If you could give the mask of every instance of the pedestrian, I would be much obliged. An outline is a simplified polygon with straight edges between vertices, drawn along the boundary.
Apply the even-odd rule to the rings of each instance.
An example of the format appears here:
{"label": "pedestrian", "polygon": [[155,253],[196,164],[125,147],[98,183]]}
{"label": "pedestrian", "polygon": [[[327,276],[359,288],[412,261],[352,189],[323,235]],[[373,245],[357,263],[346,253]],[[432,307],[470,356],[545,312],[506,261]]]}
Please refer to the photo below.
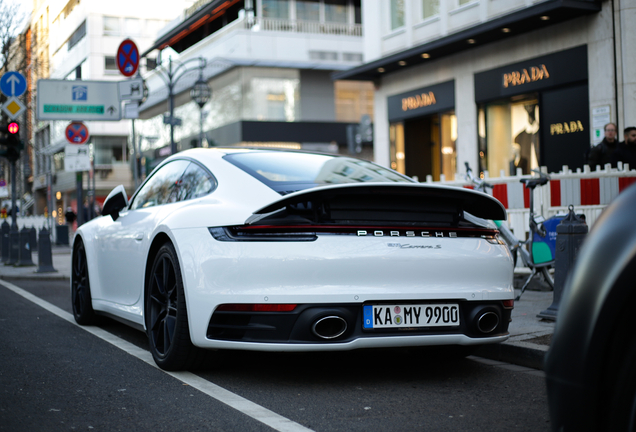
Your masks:
{"label": "pedestrian", "polygon": [[611,163],[613,168],[616,168],[616,164],[613,161],[613,155],[618,149],[617,128],[614,123],[607,123],[604,128],[604,138],[599,144],[589,149],[586,154],[586,162],[593,170],[598,164],[603,168],[607,163]]}
{"label": "pedestrian", "polygon": [[76,219],[76,215],[72,208],[73,207],[68,206],[65,213],[65,218],[67,223],[69,227],[71,231],[73,229],[73,225]]}
{"label": "pedestrian", "polygon": [[636,169],[636,127],[632,126],[624,129],[624,141],[618,145],[618,149],[613,155],[613,164],[619,161],[629,165],[631,169]]}

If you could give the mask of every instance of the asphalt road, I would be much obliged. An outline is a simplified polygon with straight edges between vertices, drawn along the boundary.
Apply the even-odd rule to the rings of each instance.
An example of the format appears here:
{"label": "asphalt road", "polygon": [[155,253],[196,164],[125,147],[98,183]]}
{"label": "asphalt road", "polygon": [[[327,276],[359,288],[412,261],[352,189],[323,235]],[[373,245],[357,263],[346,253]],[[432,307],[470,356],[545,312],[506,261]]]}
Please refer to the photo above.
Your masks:
{"label": "asphalt road", "polygon": [[550,426],[543,373],[532,369],[471,357],[457,361],[430,359],[426,353],[404,351],[359,351],[343,353],[291,354],[228,352],[217,354],[213,365],[195,373],[168,374],[153,366],[144,334],[111,320],[106,320],[98,327],[83,328],[75,324],[71,317],[68,282],[17,280],[0,283],[0,367],[0,431],[169,431],[303,431],[548,431]]}

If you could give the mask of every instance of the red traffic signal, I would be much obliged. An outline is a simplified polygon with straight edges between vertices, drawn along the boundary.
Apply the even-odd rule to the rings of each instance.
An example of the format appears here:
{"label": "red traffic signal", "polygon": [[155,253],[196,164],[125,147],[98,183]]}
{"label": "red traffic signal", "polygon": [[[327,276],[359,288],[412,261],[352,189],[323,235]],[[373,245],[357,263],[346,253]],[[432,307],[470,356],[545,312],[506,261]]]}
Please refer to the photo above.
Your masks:
{"label": "red traffic signal", "polygon": [[16,122],[10,122],[7,127],[7,131],[11,134],[15,135],[16,134],[19,132],[19,124]]}

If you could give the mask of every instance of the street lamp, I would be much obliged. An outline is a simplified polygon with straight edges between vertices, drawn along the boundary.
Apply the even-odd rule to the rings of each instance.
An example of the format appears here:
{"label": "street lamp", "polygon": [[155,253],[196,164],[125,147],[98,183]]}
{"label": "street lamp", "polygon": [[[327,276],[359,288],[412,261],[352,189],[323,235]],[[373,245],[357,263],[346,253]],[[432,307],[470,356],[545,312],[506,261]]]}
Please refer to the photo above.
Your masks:
{"label": "street lamp", "polygon": [[198,147],[203,147],[203,106],[207,103],[211,96],[212,92],[203,77],[201,72],[198,81],[194,85],[190,92],[191,98],[199,105],[200,109],[200,126],[199,143]]}
{"label": "street lamp", "polygon": [[[196,61],[198,62],[199,76],[199,81],[202,81],[207,86],[203,80],[203,70],[207,64],[206,58],[198,57],[187,60],[183,62],[179,62],[177,66],[173,69],[173,61],[170,56],[167,70],[161,69],[157,69],[159,77],[164,81],[168,89],[169,97],[169,118],[163,121],[170,124],[170,134],[171,154],[175,154],[177,151],[174,139],[174,126],[178,123],[174,117],[174,88],[179,79],[188,73],[196,69],[195,67],[191,68],[186,68],[186,64]],[[211,92],[208,87],[208,99]]]}

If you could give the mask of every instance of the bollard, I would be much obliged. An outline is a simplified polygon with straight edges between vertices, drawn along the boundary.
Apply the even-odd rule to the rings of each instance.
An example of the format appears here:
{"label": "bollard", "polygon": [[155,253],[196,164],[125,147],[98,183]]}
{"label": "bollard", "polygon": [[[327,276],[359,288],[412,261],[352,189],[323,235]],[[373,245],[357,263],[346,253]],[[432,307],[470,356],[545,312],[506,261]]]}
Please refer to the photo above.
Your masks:
{"label": "bollard", "polygon": [[39,233],[38,258],[38,268],[35,273],[56,272],[58,271],[53,267],[52,262],[52,249],[50,237],[48,230],[46,228],[42,228]]}
{"label": "bollard", "polygon": [[32,252],[37,251],[38,247],[37,240],[37,231],[35,227],[31,227],[29,231],[30,236],[29,240],[29,244]]}
{"label": "bollard", "polygon": [[17,266],[33,266],[35,265],[32,260],[32,253],[30,245],[31,237],[31,230],[25,227],[19,232],[19,257],[18,261]]}
{"label": "bollard", "polygon": [[6,263],[9,261],[10,251],[10,244],[9,239],[10,227],[9,223],[5,220],[0,226],[0,233],[2,237],[1,252],[2,262]]}
{"label": "bollard", "polygon": [[537,317],[544,319],[555,321],[557,316],[563,291],[568,274],[573,267],[581,245],[588,231],[588,227],[585,221],[577,216],[574,212],[574,208],[571,204],[569,207],[569,213],[556,228],[557,235],[556,242],[555,265],[555,272],[553,298],[553,303],[545,310],[539,313]]}
{"label": "bollard", "polygon": [[9,234],[9,260],[4,265],[17,265],[19,260],[20,236],[17,226],[11,228]]}

